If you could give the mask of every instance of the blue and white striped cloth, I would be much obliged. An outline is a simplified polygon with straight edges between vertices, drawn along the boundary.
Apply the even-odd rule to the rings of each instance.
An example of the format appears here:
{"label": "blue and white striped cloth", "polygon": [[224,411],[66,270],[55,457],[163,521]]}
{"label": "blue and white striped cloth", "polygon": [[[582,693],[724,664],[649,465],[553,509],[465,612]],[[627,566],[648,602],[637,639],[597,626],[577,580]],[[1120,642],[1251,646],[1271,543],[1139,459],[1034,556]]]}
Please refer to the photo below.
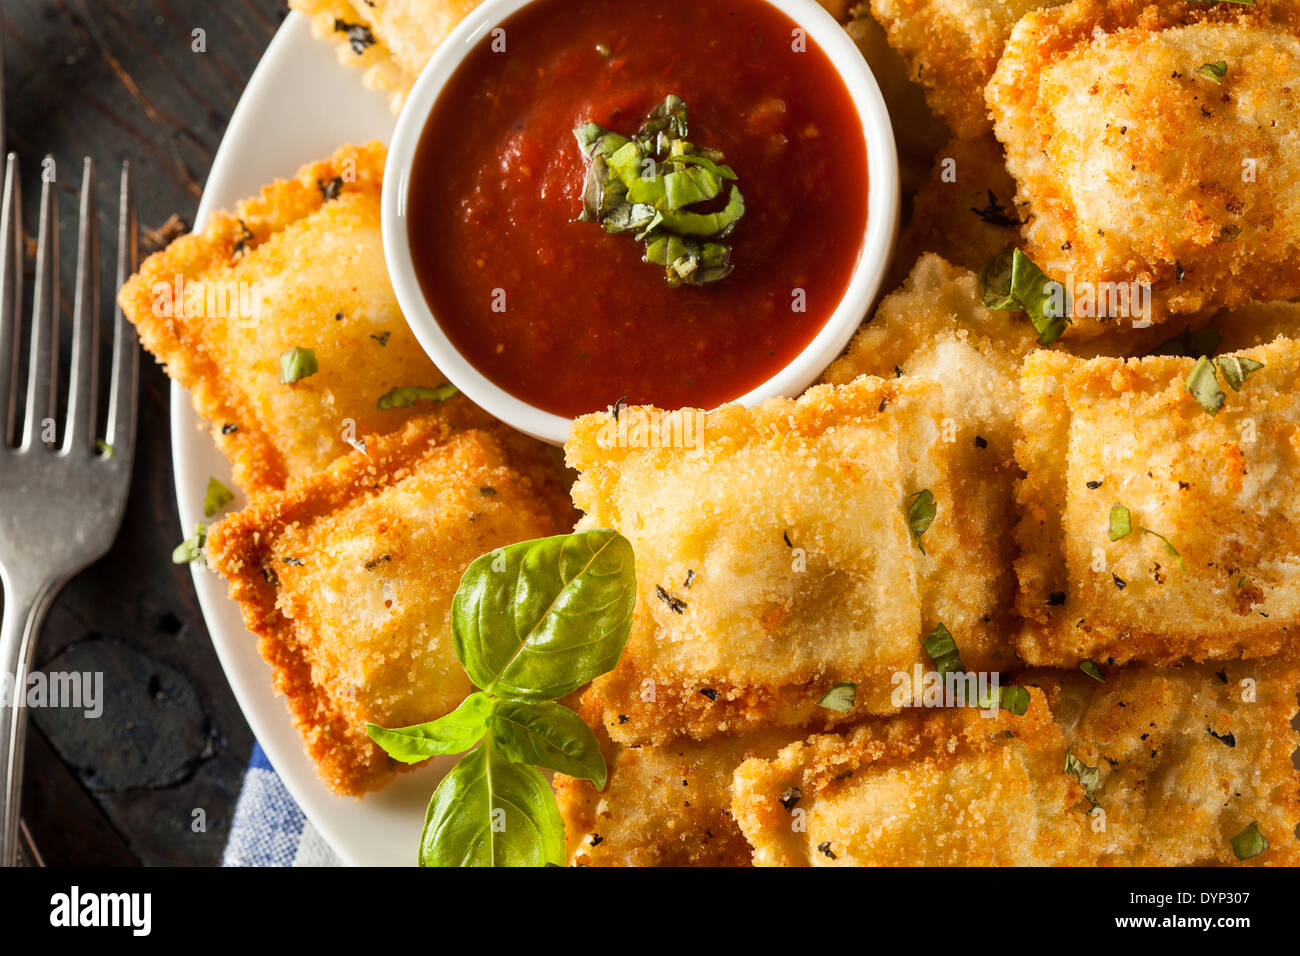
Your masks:
{"label": "blue and white striped cloth", "polygon": [[250,762],[237,803],[229,839],[223,855],[222,866],[340,866],[340,861],[319,833],[313,828],[280,779],[259,744],[255,744]]}

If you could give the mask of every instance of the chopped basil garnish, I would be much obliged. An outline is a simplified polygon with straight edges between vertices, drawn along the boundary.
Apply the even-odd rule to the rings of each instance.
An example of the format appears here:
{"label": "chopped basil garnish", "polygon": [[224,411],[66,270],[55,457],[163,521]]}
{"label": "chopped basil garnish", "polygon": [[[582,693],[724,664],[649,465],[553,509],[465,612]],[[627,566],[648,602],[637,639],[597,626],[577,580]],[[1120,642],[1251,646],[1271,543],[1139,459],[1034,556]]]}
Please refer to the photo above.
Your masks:
{"label": "chopped basil garnish", "polygon": [[1205,356],[1201,356],[1194,367],[1186,382],[1186,388],[1205,411],[1213,417],[1224,407],[1226,397],[1218,383],[1214,364]]}
{"label": "chopped basil garnish", "polygon": [[1246,828],[1230,840],[1234,854],[1238,860],[1245,861],[1261,854],[1269,848],[1268,840],[1261,833],[1256,821],[1252,821]]}
{"label": "chopped basil garnish", "polygon": [[1086,660],[1080,664],[1080,670],[1097,681],[1105,683],[1105,677],[1099,665],[1090,660]]}
{"label": "chopped basil garnish", "polygon": [[[1015,684],[998,687],[996,703],[999,708],[1017,716],[1024,716],[1027,711],[1031,699],[1027,688]],[[979,704],[981,708],[988,708],[996,702],[986,693],[979,698]],[[1008,731],[1007,737],[1014,736]]]}
{"label": "chopped basil garnish", "polygon": [[937,507],[933,493],[926,489],[912,494],[907,513],[908,526],[915,541],[922,554],[926,554],[922,540],[922,536],[930,527],[937,513]]}
{"label": "chopped basil garnish", "polygon": [[290,384],[306,377],[316,374],[319,370],[317,360],[313,349],[300,347],[296,347],[280,355],[280,380],[282,384]]}
{"label": "chopped basil garnish", "polygon": [[210,477],[205,493],[204,504],[204,513],[206,517],[211,517],[223,507],[234,499],[234,494],[216,478]]}
{"label": "chopped basil garnish", "polygon": [[421,400],[443,402],[458,394],[458,388],[448,382],[436,387],[413,386],[397,387],[381,396],[377,404],[380,410],[409,407]]}
{"label": "chopped basil garnish", "polygon": [[1009,247],[986,260],[978,274],[984,307],[993,311],[1020,311],[1027,314],[1038,333],[1038,345],[1046,347],[1056,341],[1069,325],[1062,287],[1048,278],[1039,267],[1018,248]]}
{"label": "chopped basil garnish", "polygon": [[1231,355],[1215,357],[1215,363],[1229,386],[1235,391],[1240,391],[1247,378],[1254,372],[1264,368],[1264,364],[1245,357]]}
{"label": "chopped basil garnish", "polygon": [[841,713],[846,713],[852,710],[856,699],[856,684],[849,682],[835,684],[818,702],[818,706]]}
{"label": "chopped basil garnish", "polygon": [[196,531],[172,551],[172,562],[178,564],[190,563],[203,557],[203,549],[206,542],[207,525],[201,523],[196,525]]}
{"label": "chopped basil garnish", "polygon": [[1084,788],[1086,799],[1096,808],[1099,804],[1095,797],[1095,792],[1100,780],[1100,772],[1098,767],[1088,766],[1076,757],[1071,751],[1067,751],[1065,762],[1065,772],[1073,774]]}
{"label": "chopped basil garnish", "polygon": [[1110,513],[1110,541],[1117,541],[1129,535],[1132,529],[1131,520],[1131,514],[1128,508],[1120,504],[1115,504]]}
{"label": "chopped basil garnish", "polygon": [[[733,182],[738,177],[719,151],[702,148],[687,141],[687,110],[683,99],[671,94],[651,112],[636,134],[630,139],[589,121],[573,131],[583,155],[589,160],[579,221],[597,222],[611,234],[632,233],[637,240],[646,242],[645,262],[663,267],[667,284],[700,286],[719,281],[731,273],[729,237],[745,211],[744,198]],[[688,208],[717,198],[728,188],[727,201],[719,211],[701,213]]]}
{"label": "chopped basil garnish", "polygon": [[114,458],[116,453],[114,446],[102,439],[96,439],[95,446],[96,451],[108,458]]}
{"label": "chopped basil garnish", "polygon": [[1168,553],[1177,559],[1180,568],[1186,571],[1186,566],[1179,552],[1173,544],[1167,537],[1160,533],[1147,528],[1140,528],[1141,533],[1152,535],[1156,537],[1162,541]]}
{"label": "chopped basil garnish", "polygon": [[948,673],[965,671],[954,637],[943,623],[939,623],[922,641],[923,647],[931,659],[936,671],[940,677],[945,677]]}
{"label": "chopped basil garnish", "polygon": [[1213,63],[1205,63],[1196,70],[1197,75],[1216,84],[1222,84],[1223,80],[1226,76],[1228,71],[1228,64],[1224,61],[1218,61]]}

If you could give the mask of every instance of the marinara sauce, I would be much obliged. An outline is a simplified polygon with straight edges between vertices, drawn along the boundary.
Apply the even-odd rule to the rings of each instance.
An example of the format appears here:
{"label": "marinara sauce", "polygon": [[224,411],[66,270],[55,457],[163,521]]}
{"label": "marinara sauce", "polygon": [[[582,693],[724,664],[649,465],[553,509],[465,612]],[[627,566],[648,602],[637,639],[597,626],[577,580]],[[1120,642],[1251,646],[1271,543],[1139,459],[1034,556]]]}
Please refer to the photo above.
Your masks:
{"label": "marinara sauce", "polygon": [[[805,347],[829,318],[845,290],[861,250],[867,219],[867,161],[862,126],[847,90],[826,55],[784,14],[760,0],[618,3],[583,0],[537,0],[513,15],[469,53],[441,93],[421,135],[409,179],[407,211],[411,250],[424,294],[443,331],[470,362],[505,391],[546,410],[568,416],[604,409],[624,396],[632,404],[713,407],[742,395],[775,374]],[[589,120],[628,136],[670,92],[686,100],[690,142],[723,151],[745,199],[746,212],[731,237],[733,273],[710,287],[668,286],[662,267],[641,261],[646,244],[580,220],[586,163],[572,130]]]}

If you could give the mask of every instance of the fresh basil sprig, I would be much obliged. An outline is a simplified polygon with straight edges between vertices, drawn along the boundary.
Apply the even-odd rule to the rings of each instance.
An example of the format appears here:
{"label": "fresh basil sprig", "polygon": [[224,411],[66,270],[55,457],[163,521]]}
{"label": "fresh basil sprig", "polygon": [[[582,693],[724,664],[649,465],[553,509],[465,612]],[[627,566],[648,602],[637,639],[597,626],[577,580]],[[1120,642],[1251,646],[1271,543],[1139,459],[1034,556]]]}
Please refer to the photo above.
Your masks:
{"label": "fresh basil sprig", "polygon": [[481,556],[468,566],[452,604],[453,645],[458,658],[478,690],[451,713],[433,721],[396,729],[367,724],[368,735],[396,760],[411,764],[439,755],[469,751],[439,785],[430,802],[420,842],[419,863],[423,866],[468,866],[563,865],[565,833],[551,789],[536,767],[555,770],[605,787],[607,769],[592,730],[570,710],[554,701],[614,667],[629,637],[635,598],[635,568],[630,542],[613,530],[594,530],[518,543]]}

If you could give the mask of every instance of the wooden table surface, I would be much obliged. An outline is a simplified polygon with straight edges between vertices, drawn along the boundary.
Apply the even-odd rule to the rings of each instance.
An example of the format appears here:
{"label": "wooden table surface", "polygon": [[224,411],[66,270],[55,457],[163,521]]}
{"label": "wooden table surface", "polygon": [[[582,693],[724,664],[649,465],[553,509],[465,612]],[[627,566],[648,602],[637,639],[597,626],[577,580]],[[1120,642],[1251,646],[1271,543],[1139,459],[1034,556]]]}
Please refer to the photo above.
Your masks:
{"label": "wooden table surface", "polygon": [[[139,445],[130,499],[121,534],[109,555],[74,579],[54,602],[35,654],[38,669],[103,673],[105,704],[98,720],[69,709],[32,709],[23,815],[47,864],[211,864],[219,861],[253,739],[221,671],[198,607],[188,568],[173,566],[169,554],[180,537],[170,458],[168,380],[147,355],[141,365]],[[238,96],[287,9],[281,0],[4,0],[6,143],[22,159],[28,232],[35,233],[34,213],[42,156],[56,158],[61,201],[64,290],[70,290],[75,246],[75,200],[82,156],[91,155],[97,164],[99,214],[106,261],[114,254],[117,166],[125,158],[133,164],[141,230],[157,230],[174,214],[191,223],[209,166]],[[195,52],[195,30],[201,30],[206,52]]]}

